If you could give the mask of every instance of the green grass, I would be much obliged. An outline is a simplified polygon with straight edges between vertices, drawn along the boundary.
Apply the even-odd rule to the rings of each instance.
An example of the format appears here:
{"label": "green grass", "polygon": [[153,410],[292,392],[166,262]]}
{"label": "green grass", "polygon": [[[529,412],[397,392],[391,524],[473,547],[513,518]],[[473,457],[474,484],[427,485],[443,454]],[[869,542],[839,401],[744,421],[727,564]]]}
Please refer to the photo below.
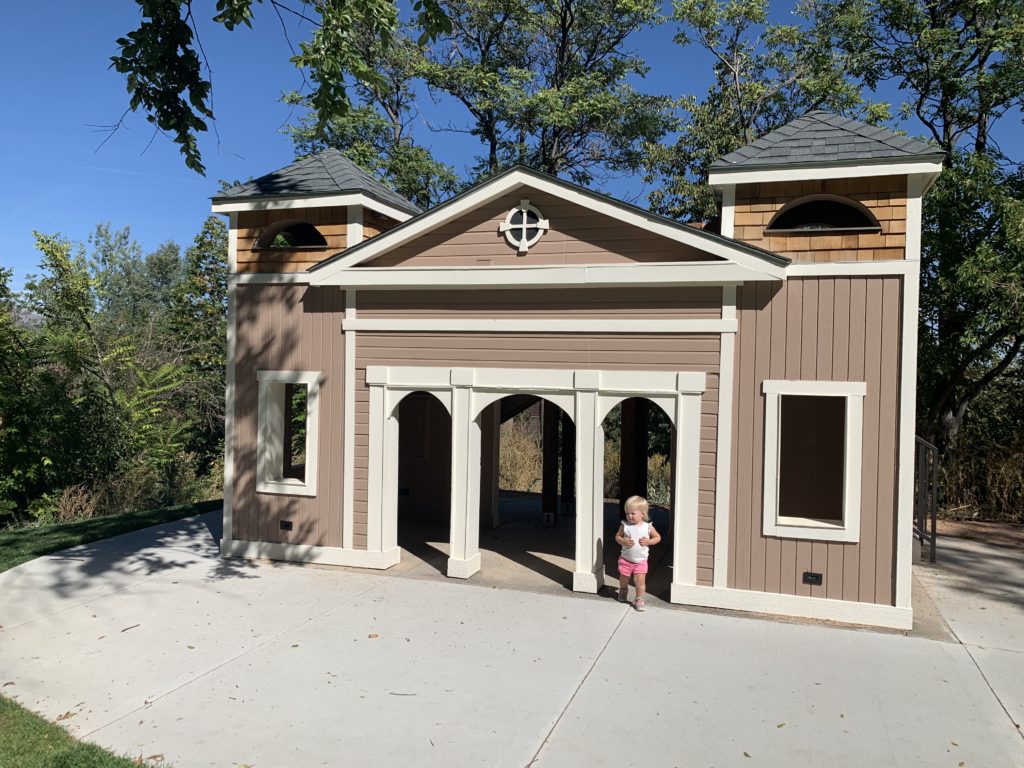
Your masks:
{"label": "green grass", "polygon": [[0,768],[136,768],[141,765],[152,767],[155,763],[115,755],[95,745],[77,741],[60,727],[31,712],[10,699],[0,695]]}
{"label": "green grass", "polygon": [[7,531],[0,533],[0,573],[40,556],[81,544],[97,541],[158,524],[183,518],[220,508],[222,501],[214,500],[195,504],[161,508],[67,523],[31,526]]}

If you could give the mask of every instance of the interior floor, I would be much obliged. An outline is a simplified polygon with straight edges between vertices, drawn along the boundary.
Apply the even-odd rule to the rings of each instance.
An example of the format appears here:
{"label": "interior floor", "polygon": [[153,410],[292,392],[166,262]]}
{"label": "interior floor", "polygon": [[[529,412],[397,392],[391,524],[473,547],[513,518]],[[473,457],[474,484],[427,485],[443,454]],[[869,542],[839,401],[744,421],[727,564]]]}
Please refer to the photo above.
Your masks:
{"label": "interior floor", "polygon": [[[574,568],[575,520],[573,514],[560,514],[555,525],[546,527],[541,517],[541,494],[501,491],[499,497],[500,525],[494,528],[482,528],[480,534],[481,570],[467,581],[477,585],[546,593],[563,593],[572,589],[572,575]],[[402,561],[386,573],[411,578],[446,578],[449,533],[448,524],[410,524],[399,520],[398,542],[402,550]],[[650,518],[662,537],[662,542],[651,549],[647,589],[651,604],[668,603],[671,580],[672,542],[669,509],[652,505]],[[622,517],[618,502],[607,502],[605,506],[605,587],[600,593],[602,597],[614,598],[618,582],[617,561],[619,549],[613,539]],[[630,601],[635,592],[630,587]]]}

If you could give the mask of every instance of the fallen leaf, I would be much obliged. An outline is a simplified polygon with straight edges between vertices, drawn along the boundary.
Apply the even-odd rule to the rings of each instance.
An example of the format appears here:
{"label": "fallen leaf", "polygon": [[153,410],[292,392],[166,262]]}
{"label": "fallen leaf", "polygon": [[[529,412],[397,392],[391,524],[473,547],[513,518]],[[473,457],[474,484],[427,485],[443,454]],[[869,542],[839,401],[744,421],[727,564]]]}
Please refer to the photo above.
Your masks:
{"label": "fallen leaf", "polygon": [[368,639],[376,639],[380,637],[380,635],[376,633],[372,633],[368,634]]}
{"label": "fallen leaf", "polygon": [[783,728],[787,724],[784,722],[780,722],[782,723],[777,724],[776,728],[779,729]]}
{"label": "fallen leaf", "polygon": [[959,746],[957,742],[956,741],[952,741],[950,742],[952,746],[957,747]]}
{"label": "fallen leaf", "polygon": [[187,649],[191,650],[195,649],[195,646],[190,645],[186,645]]}
{"label": "fallen leaf", "polygon": [[16,681],[8,681],[3,683],[3,686],[0,686],[1,687],[5,687],[17,684],[14,682]]}
{"label": "fallen leaf", "polygon": [[121,630],[122,633],[140,626],[140,624],[136,624],[125,628]]}
{"label": "fallen leaf", "polygon": [[56,722],[63,721],[74,717],[78,713],[70,711],[68,711],[61,715],[56,718]]}
{"label": "fallen leaf", "polygon": [[744,750],[743,755],[744,757],[749,758],[752,756]]}
{"label": "fallen leaf", "polygon": [[297,643],[295,643],[290,647],[295,648],[299,647],[299,644]]}

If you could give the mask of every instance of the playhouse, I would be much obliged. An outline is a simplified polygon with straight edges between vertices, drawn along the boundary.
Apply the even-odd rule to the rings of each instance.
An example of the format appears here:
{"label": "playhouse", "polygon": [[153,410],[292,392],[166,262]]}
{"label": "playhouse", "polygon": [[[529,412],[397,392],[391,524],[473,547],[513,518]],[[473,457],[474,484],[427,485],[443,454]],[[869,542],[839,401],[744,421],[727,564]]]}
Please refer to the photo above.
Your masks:
{"label": "playhouse", "polygon": [[[922,196],[941,170],[941,153],[921,142],[823,112],[812,112],[714,163],[709,181],[722,203],[716,230],[683,224],[524,167],[511,168],[424,212],[329,150],[214,196],[212,209],[229,217],[229,309],[223,554],[387,569],[400,561],[399,509],[416,507],[449,520],[448,576],[467,579],[480,569],[480,528],[497,524],[497,434],[503,422],[533,401],[544,402],[545,466],[544,504],[571,503],[576,546],[572,589],[595,593],[604,583],[604,548],[616,546],[603,518],[604,419],[620,405],[623,433],[643,435],[651,409],[661,409],[671,427],[671,602],[910,628],[914,415]],[[623,440],[622,485],[643,493],[644,464]]]}

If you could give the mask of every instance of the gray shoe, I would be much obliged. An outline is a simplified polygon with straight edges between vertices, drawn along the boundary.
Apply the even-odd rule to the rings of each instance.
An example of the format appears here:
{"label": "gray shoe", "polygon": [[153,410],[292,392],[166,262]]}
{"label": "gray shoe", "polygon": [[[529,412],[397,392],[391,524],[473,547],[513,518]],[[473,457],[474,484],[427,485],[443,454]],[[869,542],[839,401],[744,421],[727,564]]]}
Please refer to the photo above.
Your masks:
{"label": "gray shoe", "polygon": [[628,602],[628,589],[619,588],[618,591],[617,598],[618,602],[624,603]]}
{"label": "gray shoe", "polygon": [[634,603],[634,607],[636,611],[641,612],[646,611],[646,604],[644,598],[638,597]]}

